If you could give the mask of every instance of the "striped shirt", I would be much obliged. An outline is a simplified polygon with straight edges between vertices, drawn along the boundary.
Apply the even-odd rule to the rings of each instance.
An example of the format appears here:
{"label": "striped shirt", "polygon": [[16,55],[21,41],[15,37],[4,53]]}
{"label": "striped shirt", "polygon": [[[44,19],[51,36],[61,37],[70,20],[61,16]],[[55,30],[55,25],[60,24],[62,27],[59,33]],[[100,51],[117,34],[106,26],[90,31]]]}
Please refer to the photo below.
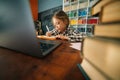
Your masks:
{"label": "striped shirt", "polygon": [[73,29],[68,27],[63,33],[60,33],[58,30],[54,29],[51,31],[50,31],[52,35],[52,36],[61,35],[66,36],[70,39],[68,40],[74,42],[82,41],[82,37],[79,31]]}

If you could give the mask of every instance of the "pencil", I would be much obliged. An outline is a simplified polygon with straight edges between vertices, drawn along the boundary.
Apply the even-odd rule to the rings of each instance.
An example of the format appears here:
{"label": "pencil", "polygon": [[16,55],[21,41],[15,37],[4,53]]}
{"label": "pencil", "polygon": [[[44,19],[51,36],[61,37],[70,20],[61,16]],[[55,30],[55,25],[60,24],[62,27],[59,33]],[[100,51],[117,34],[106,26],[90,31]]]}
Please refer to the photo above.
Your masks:
{"label": "pencil", "polygon": [[47,25],[46,26],[47,31],[50,31]]}

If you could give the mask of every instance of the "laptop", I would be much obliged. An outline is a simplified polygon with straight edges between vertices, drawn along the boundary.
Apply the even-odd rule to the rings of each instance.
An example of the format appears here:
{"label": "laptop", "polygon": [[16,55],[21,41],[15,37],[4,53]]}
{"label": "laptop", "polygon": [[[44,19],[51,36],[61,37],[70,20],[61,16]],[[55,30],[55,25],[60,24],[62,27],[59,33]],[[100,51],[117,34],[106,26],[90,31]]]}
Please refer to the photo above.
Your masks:
{"label": "laptop", "polygon": [[29,0],[0,0],[0,47],[8,48],[9,49],[22,52],[24,54],[26,54],[32,56],[39,57],[43,57],[50,53],[52,51],[62,43],[58,41],[43,40],[37,39],[36,36],[35,28],[31,13],[30,5],[29,4]]}

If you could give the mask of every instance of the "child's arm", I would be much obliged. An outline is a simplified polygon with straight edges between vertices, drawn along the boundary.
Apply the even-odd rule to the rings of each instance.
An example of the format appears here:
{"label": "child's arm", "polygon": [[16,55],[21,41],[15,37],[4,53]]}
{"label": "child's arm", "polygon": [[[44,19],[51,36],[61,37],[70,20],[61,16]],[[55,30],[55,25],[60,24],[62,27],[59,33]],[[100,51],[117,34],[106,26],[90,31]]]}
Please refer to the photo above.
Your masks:
{"label": "child's arm", "polygon": [[69,40],[69,37],[61,35],[56,35],[56,39],[67,40]]}

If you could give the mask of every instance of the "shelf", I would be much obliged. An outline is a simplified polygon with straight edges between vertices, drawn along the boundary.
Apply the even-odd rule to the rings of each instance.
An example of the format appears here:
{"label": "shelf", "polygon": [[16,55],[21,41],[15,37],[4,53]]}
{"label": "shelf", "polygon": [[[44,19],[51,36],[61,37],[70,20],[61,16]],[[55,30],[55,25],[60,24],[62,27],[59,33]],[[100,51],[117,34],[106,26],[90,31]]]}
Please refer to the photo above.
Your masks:
{"label": "shelf", "polygon": [[67,7],[65,6],[70,6],[70,4],[66,4],[63,6]]}
{"label": "shelf", "polygon": [[[82,26],[86,25],[90,26],[94,26],[96,24],[74,24],[73,25]],[[69,24],[71,25],[73,24],[71,24]]]}
{"label": "shelf", "polygon": [[79,3],[77,2],[79,1],[75,1],[71,2],[71,5]]}
{"label": "shelf", "polygon": [[82,2],[87,2],[89,0],[79,0],[80,4]]}
{"label": "shelf", "polygon": [[76,16],[69,17],[70,20],[75,19],[79,20],[78,19],[78,17],[77,16]]}
{"label": "shelf", "polygon": [[86,16],[88,15],[84,16],[77,16],[80,18],[90,17],[91,15]]}
{"label": "shelf", "polygon": [[[94,17],[95,18],[91,17],[92,13],[92,10],[91,5],[92,5],[94,0],[69,0],[69,6],[68,3],[66,7],[66,4],[62,6],[65,8],[63,8],[69,17],[70,21],[70,27],[78,28],[81,27],[82,29],[82,26],[85,30],[85,33],[83,29],[82,35],[83,34],[87,34],[85,35],[92,34],[92,32],[91,33],[87,32],[89,26],[90,29],[91,27],[91,31],[93,26],[94,25],[98,23],[98,21],[93,19],[97,19]],[[87,19],[86,21],[84,20]],[[73,1],[75,2],[72,2]]]}

